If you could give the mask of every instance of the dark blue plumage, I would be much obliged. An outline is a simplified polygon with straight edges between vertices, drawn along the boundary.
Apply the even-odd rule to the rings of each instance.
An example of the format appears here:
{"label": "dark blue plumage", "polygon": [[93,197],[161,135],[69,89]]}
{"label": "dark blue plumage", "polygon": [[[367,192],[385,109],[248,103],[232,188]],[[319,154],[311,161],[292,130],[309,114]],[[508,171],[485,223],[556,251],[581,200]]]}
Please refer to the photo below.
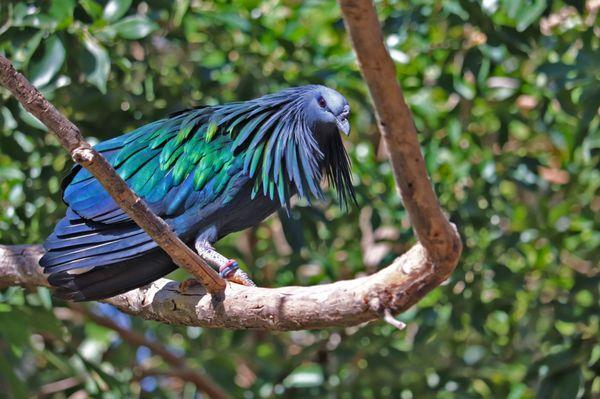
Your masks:
{"label": "dark blue plumage", "polygon": [[[325,175],[335,188],[344,207],[355,197],[350,178],[349,161],[338,132],[349,133],[347,101],[339,93],[323,86],[312,85],[289,89],[253,100],[187,110],[149,124],[129,133],[98,144],[95,148],[104,155],[133,190],[187,243],[202,242],[213,243],[225,235],[257,224],[280,207],[288,207],[291,196],[298,195],[307,199],[322,198],[321,180]],[[60,295],[68,299],[89,300],[112,296],[146,284],[172,271],[176,267],[164,253],[114,202],[98,182],[77,164],[63,182],[64,200],[69,207],[67,213],[44,244],[47,252],[39,262]]]}

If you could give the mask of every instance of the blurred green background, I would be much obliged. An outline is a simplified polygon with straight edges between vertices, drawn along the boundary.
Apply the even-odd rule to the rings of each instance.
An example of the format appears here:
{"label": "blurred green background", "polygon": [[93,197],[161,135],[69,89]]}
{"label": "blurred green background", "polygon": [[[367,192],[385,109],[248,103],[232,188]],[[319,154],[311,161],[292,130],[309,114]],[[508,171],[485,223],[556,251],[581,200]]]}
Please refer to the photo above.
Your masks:
{"label": "blurred green background", "polygon": [[[598,1],[500,0],[418,0],[410,1],[376,1],[388,47],[419,131],[427,166],[443,207],[458,226],[465,244],[462,260],[450,280],[401,317],[409,326],[403,333],[380,321],[352,328],[285,333],[213,330],[165,325],[121,315],[106,306],[88,305],[94,310],[167,346],[235,397],[422,398],[586,398],[600,397],[600,283],[600,30]],[[256,228],[227,237],[217,247],[223,254],[240,259],[260,286],[319,284],[356,276],[382,268],[413,244],[414,239],[381,146],[366,88],[360,76],[336,3],[328,1],[77,0],[5,1],[0,2],[0,51],[92,140],[103,140],[189,106],[248,99],[291,86],[320,82],[341,91],[351,103],[353,132],[347,144],[352,160],[359,207],[344,213],[333,203],[295,207],[291,218],[275,216]],[[194,386],[169,375],[170,366],[144,348],[130,345],[113,332],[83,317],[74,317],[45,289],[29,292],[14,287],[0,291],[0,396],[98,397],[200,397]],[[64,212],[59,190],[60,179],[71,163],[57,141],[0,88],[0,243],[5,244],[41,243]],[[71,385],[52,394],[51,383],[70,378]],[[185,279],[183,271],[170,277]]]}

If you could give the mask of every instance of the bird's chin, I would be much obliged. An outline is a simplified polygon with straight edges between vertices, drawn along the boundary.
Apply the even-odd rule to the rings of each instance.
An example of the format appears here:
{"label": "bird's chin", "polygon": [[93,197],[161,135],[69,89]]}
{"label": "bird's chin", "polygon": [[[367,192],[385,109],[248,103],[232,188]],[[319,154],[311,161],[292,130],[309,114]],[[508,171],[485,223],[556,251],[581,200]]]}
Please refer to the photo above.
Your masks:
{"label": "bird's chin", "polygon": [[348,119],[342,119],[344,120],[338,119],[336,119],[336,122],[339,132],[342,133],[347,136],[350,134],[350,125]]}

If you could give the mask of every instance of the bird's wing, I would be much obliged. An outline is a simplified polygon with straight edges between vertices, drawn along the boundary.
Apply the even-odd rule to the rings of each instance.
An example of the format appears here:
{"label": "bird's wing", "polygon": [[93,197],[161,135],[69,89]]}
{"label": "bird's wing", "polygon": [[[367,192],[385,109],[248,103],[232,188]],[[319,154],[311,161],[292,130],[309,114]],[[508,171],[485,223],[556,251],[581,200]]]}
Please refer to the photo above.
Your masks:
{"label": "bird's wing", "polygon": [[[231,201],[233,193],[227,190],[233,176],[242,171],[246,176],[256,179],[252,196],[260,193],[285,205],[295,190],[303,197],[310,193],[321,196],[319,181],[321,177],[316,155],[322,155],[316,143],[305,126],[300,123],[293,107],[282,107],[280,103],[261,103],[251,101],[223,106],[202,108],[181,113],[170,118],[146,125],[128,134],[99,144],[95,148],[105,155],[118,173],[138,195],[146,201],[154,212],[163,217],[175,217],[193,206],[200,209],[223,195],[224,203]],[[63,183],[65,203],[83,219],[106,224],[125,221],[129,218],[116,204],[96,179],[87,171],[76,165]],[[294,188],[290,191],[290,182]]]}
{"label": "bird's wing", "polygon": [[[209,108],[185,112],[144,126],[130,133],[99,144],[95,148],[107,158],[117,172],[138,195],[143,198],[152,210],[167,221],[179,236],[195,234],[189,223],[183,223],[188,216],[185,211],[196,212],[210,204],[218,205],[230,202],[240,185],[235,183],[242,173],[243,162],[235,157],[231,150],[232,140],[225,135],[214,136],[214,128],[210,118],[213,113]],[[76,165],[63,182],[63,201],[69,206],[66,216],[60,221],[44,244],[46,252],[40,263],[47,273],[60,273],[68,270],[117,264],[142,255],[156,248],[156,243],[130,219],[128,215],[119,207],[96,179],[86,170]]]}
{"label": "bird's wing", "polygon": [[[227,195],[227,187],[235,174],[241,170],[242,162],[236,158],[231,150],[231,140],[223,134],[208,140],[213,128],[210,122],[199,116],[200,120],[190,119],[190,115],[185,113],[147,125],[131,133],[97,145],[96,149],[106,156],[118,173],[139,196],[144,199],[155,213],[164,218],[172,218],[180,215],[192,206],[200,208],[225,194],[224,202],[231,200]],[[64,182],[64,201],[78,215],[83,219],[104,224],[111,224],[129,221],[128,217],[108,194],[97,180],[85,169],[76,165]]]}

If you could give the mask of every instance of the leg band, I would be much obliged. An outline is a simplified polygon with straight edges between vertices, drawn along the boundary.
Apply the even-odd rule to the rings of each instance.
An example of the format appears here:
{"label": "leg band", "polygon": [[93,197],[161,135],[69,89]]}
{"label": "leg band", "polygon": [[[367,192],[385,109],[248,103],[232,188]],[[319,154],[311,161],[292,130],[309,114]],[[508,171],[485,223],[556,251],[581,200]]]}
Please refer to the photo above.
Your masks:
{"label": "leg band", "polygon": [[220,267],[219,272],[220,276],[225,279],[232,275],[239,268],[237,261],[233,259],[230,259],[227,263]]}

